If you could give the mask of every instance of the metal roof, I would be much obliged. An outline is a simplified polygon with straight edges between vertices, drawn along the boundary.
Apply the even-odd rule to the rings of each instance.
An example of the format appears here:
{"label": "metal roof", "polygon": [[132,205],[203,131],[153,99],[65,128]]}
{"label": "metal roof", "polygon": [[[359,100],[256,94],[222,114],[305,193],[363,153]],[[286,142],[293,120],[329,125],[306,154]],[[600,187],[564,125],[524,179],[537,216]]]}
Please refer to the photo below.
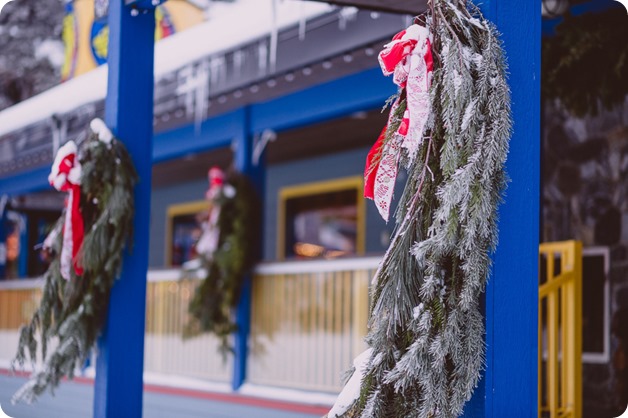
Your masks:
{"label": "metal roof", "polygon": [[[195,123],[197,89],[184,88],[192,78],[202,78],[208,87],[203,93],[204,112],[203,119],[212,117],[246,105],[265,101],[376,66],[376,52],[395,33],[407,25],[405,16],[383,13],[376,15],[364,10],[352,13],[339,9],[307,21],[306,37],[301,37],[297,25],[279,31],[276,64],[274,69],[259,70],[260,45],[268,49],[268,37],[257,38],[215,55],[205,56],[157,77],[155,88],[154,128],[156,133]],[[77,140],[92,117],[103,117],[104,101],[99,99],[64,112],[57,113],[54,118],[48,118],[0,135],[0,178],[9,177],[51,164],[54,155],[54,143],[61,144],[70,139]],[[212,74],[201,74],[200,69],[214,62],[220,63],[218,82],[212,83]],[[236,60],[237,54],[244,56],[245,60]]]}

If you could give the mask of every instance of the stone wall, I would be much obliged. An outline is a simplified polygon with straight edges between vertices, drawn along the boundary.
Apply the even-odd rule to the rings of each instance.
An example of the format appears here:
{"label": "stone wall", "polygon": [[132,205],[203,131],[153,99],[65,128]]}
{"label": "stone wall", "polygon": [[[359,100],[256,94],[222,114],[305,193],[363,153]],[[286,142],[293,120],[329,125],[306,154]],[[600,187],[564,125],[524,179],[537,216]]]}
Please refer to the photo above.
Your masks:
{"label": "stone wall", "polygon": [[557,241],[571,239],[582,240],[584,247],[601,246],[609,248],[610,254],[609,282],[610,286],[610,314],[612,319],[611,335],[610,360],[601,364],[587,363],[583,364],[584,417],[608,418],[620,415],[626,409],[628,383],[627,368],[628,334],[628,219],[628,99],[623,105],[611,111],[601,111],[598,115],[579,118],[572,116],[557,103],[546,103],[544,107],[542,185],[543,192],[542,229],[541,234],[544,241]]}

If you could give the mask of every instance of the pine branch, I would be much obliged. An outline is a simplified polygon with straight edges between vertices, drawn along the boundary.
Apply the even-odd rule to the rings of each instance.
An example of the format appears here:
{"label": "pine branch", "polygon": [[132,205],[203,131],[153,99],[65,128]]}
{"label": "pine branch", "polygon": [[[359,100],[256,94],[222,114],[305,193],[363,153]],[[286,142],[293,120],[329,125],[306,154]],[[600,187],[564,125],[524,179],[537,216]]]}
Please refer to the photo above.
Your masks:
{"label": "pine branch", "polygon": [[453,418],[459,416],[477,384],[484,361],[484,330],[479,301],[490,271],[490,253],[497,245],[497,211],[506,183],[504,168],[511,128],[509,91],[502,47],[494,27],[483,19],[476,7],[457,0],[434,0],[426,22],[433,35],[438,57],[430,93],[432,113],[429,123],[429,141],[424,141],[408,170],[408,179],[396,214],[397,228],[373,281],[371,310],[367,343],[373,350],[362,384],[360,397],[344,416],[381,417]]}
{"label": "pine branch", "polygon": [[[53,391],[64,377],[73,378],[76,369],[84,363],[96,343],[106,319],[110,291],[121,268],[123,251],[131,236],[134,209],[133,204],[133,189],[138,177],[129,156],[122,143],[114,140],[110,145],[100,141],[93,133],[84,144],[79,157],[83,170],[81,189],[81,204],[85,225],[85,236],[79,255],[85,271],[81,277],[75,275],[73,269],[71,279],[67,282],[60,274],[61,233],[52,247],[53,258],[49,268],[44,276],[45,282],[40,303],[29,324],[22,327],[13,367],[22,367],[29,358],[34,368],[37,361],[38,350],[43,361],[43,368],[33,374],[27,383],[13,396],[12,401],[30,403],[47,390]],[[52,338],[58,339],[57,347],[49,354],[48,345]],[[61,229],[64,219],[63,215],[55,228]],[[39,332],[41,342],[37,344],[36,333]]]}

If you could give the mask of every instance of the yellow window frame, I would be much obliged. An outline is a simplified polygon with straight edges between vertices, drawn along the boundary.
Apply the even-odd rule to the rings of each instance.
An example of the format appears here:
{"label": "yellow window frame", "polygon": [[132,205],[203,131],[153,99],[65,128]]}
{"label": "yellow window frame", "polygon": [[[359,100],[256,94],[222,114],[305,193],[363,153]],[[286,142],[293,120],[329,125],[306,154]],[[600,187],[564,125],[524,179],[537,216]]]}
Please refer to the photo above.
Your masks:
{"label": "yellow window frame", "polygon": [[165,251],[165,265],[168,267],[172,267],[172,252],[171,247],[173,235],[173,220],[176,216],[197,214],[203,211],[208,211],[210,207],[210,203],[206,200],[200,200],[198,201],[188,202],[179,204],[169,205],[166,212],[166,232],[165,236],[166,240]]}
{"label": "yellow window frame", "polygon": [[365,255],[366,229],[366,204],[365,200],[362,196],[363,184],[363,176],[352,176],[336,179],[299,184],[281,188],[278,193],[277,242],[276,252],[278,260],[285,260],[286,256],[285,251],[286,211],[286,203],[288,199],[303,197],[320,194],[350,190],[355,189],[357,194],[357,227],[356,250],[357,255]]}

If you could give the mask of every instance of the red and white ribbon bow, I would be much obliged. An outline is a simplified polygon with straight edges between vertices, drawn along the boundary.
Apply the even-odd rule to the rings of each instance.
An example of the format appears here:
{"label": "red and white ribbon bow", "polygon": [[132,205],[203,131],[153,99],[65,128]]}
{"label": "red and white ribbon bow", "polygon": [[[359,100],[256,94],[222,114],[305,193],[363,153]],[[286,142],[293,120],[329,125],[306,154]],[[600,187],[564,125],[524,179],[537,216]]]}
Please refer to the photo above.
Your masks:
{"label": "red and white ribbon bow", "polygon": [[202,233],[196,245],[196,250],[198,254],[205,256],[206,259],[211,260],[218,247],[220,232],[218,224],[221,208],[215,199],[221,191],[225,183],[225,174],[219,167],[215,166],[208,171],[208,177],[209,187],[206,193],[206,199],[211,202],[212,206],[210,207],[207,221],[203,222],[201,227]]}
{"label": "red and white ribbon bow", "polygon": [[214,199],[224,184],[225,180],[225,175],[223,171],[218,166],[214,166],[209,169],[208,173],[208,177],[209,187],[206,193],[206,199],[210,200]]}
{"label": "red and white ribbon bow", "polygon": [[75,273],[80,277],[83,273],[83,269],[77,255],[84,239],[84,223],[80,205],[80,187],[82,170],[78,160],[77,147],[73,141],[69,141],[58,150],[48,178],[49,183],[59,191],[64,191],[68,192],[63,230],[63,243],[60,256],[61,268],[61,275],[68,281],[71,276],[71,267],[74,267]]}
{"label": "red and white ribbon bow", "polygon": [[401,98],[405,94],[407,105],[401,124],[391,140],[385,142],[387,127],[392,123],[391,119],[399,105],[399,98],[392,106],[388,122],[367,157],[365,173],[365,185],[364,196],[374,200],[381,216],[388,221],[391,202],[398,170],[401,148],[406,149],[410,160],[413,160],[423,139],[425,129],[431,110],[429,94],[433,69],[433,62],[431,48],[431,37],[428,28],[415,24],[396,35],[391,42],[386,45],[378,58],[384,75],[393,75],[393,80],[402,90]]}

